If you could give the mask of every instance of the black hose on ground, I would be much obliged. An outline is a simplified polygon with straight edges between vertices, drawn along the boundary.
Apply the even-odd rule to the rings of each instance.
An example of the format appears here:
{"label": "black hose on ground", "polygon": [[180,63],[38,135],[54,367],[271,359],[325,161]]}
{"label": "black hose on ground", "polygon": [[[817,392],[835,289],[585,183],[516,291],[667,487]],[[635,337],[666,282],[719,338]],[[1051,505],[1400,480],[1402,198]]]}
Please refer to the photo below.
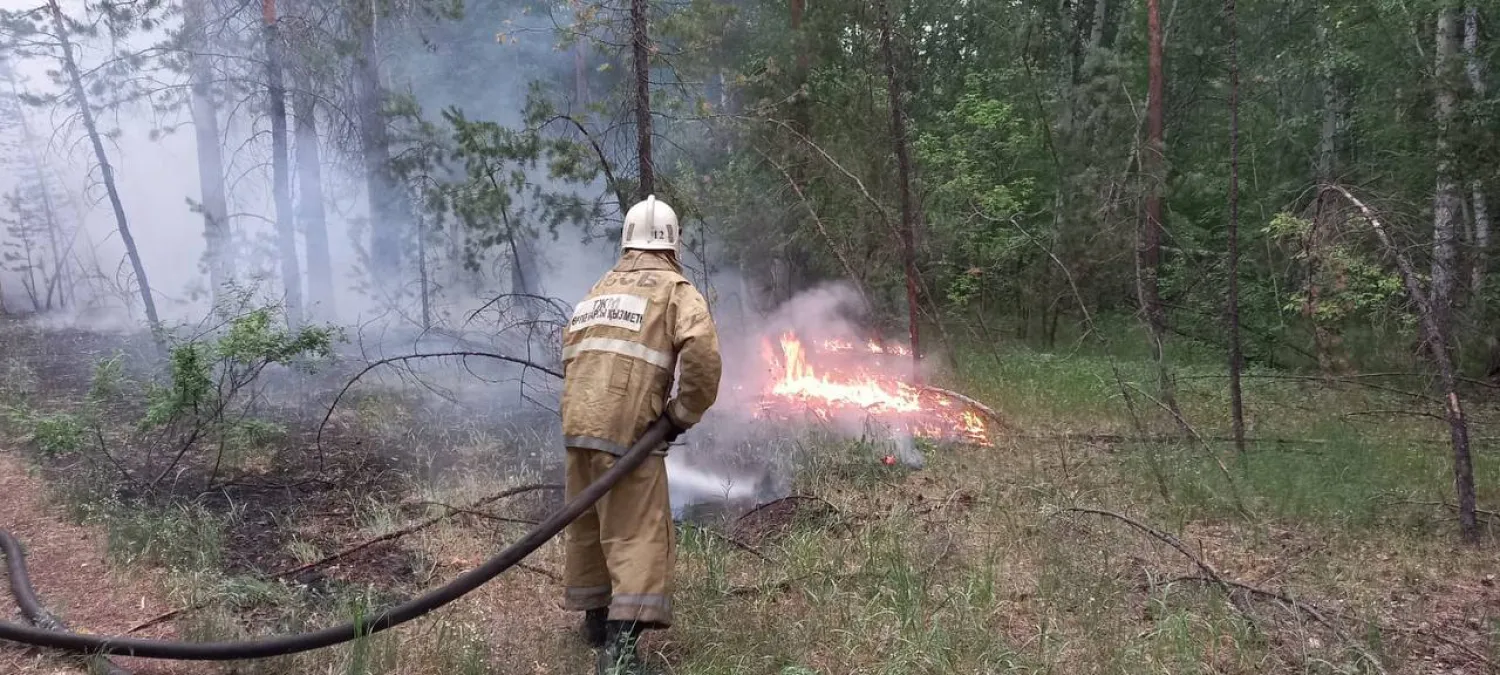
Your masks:
{"label": "black hose on ground", "polygon": [[[37,598],[31,586],[29,574],[21,547],[14,537],[0,529],[0,549],[8,561],[11,591],[24,618],[40,629],[61,632],[72,632],[62,620],[45,609]],[[133,675],[97,652],[85,658],[89,672],[98,675]]]}
{"label": "black hose on ground", "polygon": [[[0,640],[79,653],[123,655],[158,659],[219,661],[268,658],[327,647],[356,639],[408,622],[450,603],[511,568],[555,536],[597,502],[625,476],[636,469],[663,443],[669,422],[663,417],[648,428],[645,434],[598,479],[518,541],[478,567],[429,592],[381,612],[364,621],[351,622],[311,632],[234,642],[195,643],[110,636],[99,636],[0,622]],[[19,603],[40,607],[26,573],[17,542],[8,532],[0,531],[0,547],[7,557],[12,589]]]}

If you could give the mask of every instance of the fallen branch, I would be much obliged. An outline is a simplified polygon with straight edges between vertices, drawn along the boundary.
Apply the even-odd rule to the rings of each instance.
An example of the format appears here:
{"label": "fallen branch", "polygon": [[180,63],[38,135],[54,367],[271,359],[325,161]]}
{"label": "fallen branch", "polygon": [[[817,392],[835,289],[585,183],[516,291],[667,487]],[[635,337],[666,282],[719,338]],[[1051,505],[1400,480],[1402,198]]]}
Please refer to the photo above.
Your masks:
{"label": "fallen branch", "polygon": [[[791,589],[794,585],[820,575],[815,572],[771,583],[747,586],[734,586],[722,593],[727,596],[740,596],[776,592],[783,592]],[[833,581],[843,581],[857,578],[868,573],[860,572],[844,574],[828,577]]]}
{"label": "fallen branch", "polygon": [[[380,543],[411,534],[439,523],[454,515],[450,513],[423,521],[414,525],[361,543],[315,561],[269,574],[267,579],[283,579],[336,561]],[[532,484],[509,489],[478,500],[463,510],[470,510],[512,496],[542,490],[563,490],[562,486],[551,484]],[[190,606],[171,610],[150,618],[126,630],[124,634],[129,635],[169,620],[188,612],[207,607],[211,602],[201,602]],[[523,563],[518,566],[558,581],[559,577],[555,573]]]}
{"label": "fallen branch", "polygon": [[1132,384],[1128,384],[1121,380],[1122,386],[1128,387],[1144,398],[1152,402],[1173,416],[1181,429],[1191,436],[1207,453],[1215,462],[1229,487],[1237,508],[1240,512],[1248,518],[1253,518],[1254,514],[1246,506],[1231,472],[1220,456],[1209,448],[1205,437],[1189,424],[1174,404],[1170,404],[1154,397]]}
{"label": "fallen branch", "polygon": [[928,385],[919,385],[919,389],[954,399],[974,409],[988,417],[1004,428],[1011,429],[1015,428],[991,408],[967,396],[950,390]]}
{"label": "fallen branch", "polygon": [[1171,546],[1186,557],[1203,572],[1203,576],[1182,577],[1178,580],[1194,580],[1216,585],[1223,591],[1237,610],[1247,617],[1251,617],[1248,607],[1241,604],[1234,594],[1235,590],[1245,591],[1252,594],[1272,598],[1308,614],[1353,648],[1379,672],[1383,675],[1387,672],[1377,658],[1361,643],[1351,638],[1329,620],[1316,608],[1284,595],[1258,588],[1242,582],[1224,579],[1213,567],[1189,550],[1177,537],[1115,512],[1097,509],[1074,507],[1056,512],[1052,515],[1071,512],[1101,515],[1119,520]]}
{"label": "fallen branch", "polygon": [[[1418,506],[1441,507],[1457,512],[1459,509],[1458,505],[1446,502],[1428,502],[1404,500],[1384,502],[1389,505],[1409,505]],[[1474,513],[1490,518],[1500,518],[1500,512],[1482,509],[1476,509]]]}
{"label": "fallen branch", "polygon": [[1456,648],[1464,652],[1487,667],[1491,673],[1500,673],[1500,665],[1495,662],[1482,653],[1462,643],[1434,632],[1396,626],[1383,626],[1384,629],[1403,634],[1421,637],[1427,637]]}
{"label": "fallen branch", "polygon": [[1189,550],[1177,537],[1142,523],[1125,515],[1110,511],[1078,507],[1074,507],[1055,512],[1054,516],[1063,513],[1082,513],[1098,515],[1117,519],[1171,546],[1190,560],[1208,577],[1227,591],[1229,586],[1222,578],[1215,569]]}
{"label": "fallen branch", "polygon": [[1180,578],[1172,581],[1194,581],[1227,584],[1235,589],[1244,591],[1254,596],[1259,596],[1278,601],[1292,610],[1301,612],[1311,617],[1353,648],[1381,673],[1386,672],[1378,659],[1359,642],[1351,638],[1314,606],[1282,594],[1237,581],[1188,576]]}
{"label": "fallen branch", "polygon": [[[1076,442],[1093,443],[1173,443],[1185,440],[1180,434],[1139,434],[1135,435],[1110,433],[1082,433],[1064,432],[1055,434],[1033,434],[1013,436],[1014,440]],[[1331,440],[1269,437],[1246,437],[1246,442],[1252,444],[1293,445],[1329,445]],[[1204,436],[1200,439],[1205,442],[1234,442],[1231,436]]]}
{"label": "fallen branch", "polygon": [[562,584],[562,576],[550,570],[532,565],[527,563],[521,562],[516,565],[517,568],[534,573],[549,579],[555,583]]}
{"label": "fallen branch", "polygon": [[[1291,608],[1304,612],[1346,641],[1353,642],[1320,611],[1316,607],[1285,595],[1239,582],[1229,581],[1228,583],[1236,588],[1252,594],[1275,600]],[[1492,672],[1500,672],[1500,666],[1478,651],[1457,641],[1434,632],[1396,626],[1378,626],[1383,630],[1388,630],[1409,635],[1431,638],[1457,648],[1489,667]],[[1213,580],[1203,577],[1188,576],[1175,579],[1170,582],[1191,581],[1209,582]],[[1363,648],[1354,643],[1363,656],[1375,664],[1373,655],[1364,652]],[[1359,620],[1342,614],[1339,617],[1346,620]]]}
{"label": "fallen branch", "polygon": [[448,509],[448,516],[459,515],[468,515],[492,521],[527,525],[537,525],[539,521],[528,519],[523,519],[496,515],[488,512],[437,502],[425,501],[412,504],[412,506],[433,506]]}
{"label": "fallen branch", "polygon": [[[448,519],[453,514],[446,514],[428,519],[407,527],[365,541],[314,561],[274,573],[269,578],[278,579],[294,576],[306,571],[332,563],[378,544],[400,538],[431,527]],[[562,486],[551,484],[533,484],[510,489],[479,500],[466,508],[473,509],[510,496],[547,489],[562,490]]]}
{"label": "fallen branch", "polygon": [[737,548],[765,561],[770,561],[769,557],[764,554],[754,547],[730,535],[715,530],[710,528],[692,525],[687,525],[697,531],[703,533]]}
{"label": "fallen branch", "polygon": [[204,608],[208,603],[199,603],[192,606],[171,610],[155,616],[127,629],[123,634],[129,635],[174,618],[188,611]]}
{"label": "fallen branch", "polygon": [[842,511],[834,505],[826,500],[820,497],[808,495],[792,495],[758,505],[738,517],[735,522],[740,522],[754,514],[771,507],[786,502],[796,500],[814,501],[825,505],[835,513],[842,516]]}

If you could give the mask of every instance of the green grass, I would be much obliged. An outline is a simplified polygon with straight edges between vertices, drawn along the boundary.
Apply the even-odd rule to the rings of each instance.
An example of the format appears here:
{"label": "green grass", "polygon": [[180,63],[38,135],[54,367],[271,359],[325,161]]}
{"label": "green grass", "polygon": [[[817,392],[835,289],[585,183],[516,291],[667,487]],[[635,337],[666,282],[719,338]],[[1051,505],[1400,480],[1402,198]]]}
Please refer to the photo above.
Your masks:
{"label": "green grass", "polygon": [[102,523],[108,535],[109,552],[119,564],[159,567],[172,571],[191,571],[220,568],[225,557],[222,516],[196,505],[179,505],[157,508],[106,501],[94,509],[95,521]]}

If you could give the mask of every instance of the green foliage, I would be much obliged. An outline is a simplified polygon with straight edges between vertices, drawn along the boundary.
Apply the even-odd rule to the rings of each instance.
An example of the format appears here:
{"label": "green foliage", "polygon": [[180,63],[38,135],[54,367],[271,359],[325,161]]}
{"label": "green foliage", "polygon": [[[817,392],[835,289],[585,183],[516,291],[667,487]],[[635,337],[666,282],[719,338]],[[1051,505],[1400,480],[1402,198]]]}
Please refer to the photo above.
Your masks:
{"label": "green foliage", "polygon": [[[1304,314],[1314,321],[1325,324],[1353,318],[1388,318],[1398,311],[1404,290],[1400,277],[1371,254],[1361,249],[1348,237],[1335,238],[1314,233],[1314,224],[1306,219],[1282,211],[1261,231],[1273,241],[1292,249],[1291,259],[1305,263],[1315,259],[1314,275],[1303,279],[1303,287],[1295,294],[1287,297],[1281,310],[1290,314]],[[1308,298],[1313,286],[1317,286],[1318,300],[1315,311],[1308,313]]]}
{"label": "green foliage", "polygon": [[29,420],[33,444],[44,457],[51,458],[74,453],[83,448],[89,434],[89,430],[84,421],[78,416],[64,413],[38,416]]}
{"label": "green foliage", "polygon": [[[123,377],[120,358],[116,356],[97,363],[87,396],[75,411],[46,413],[33,410],[22,399],[4,410],[7,424],[30,438],[31,445],[42,457],[50,459],[83,451],[96,451],[95,440],[101,433],[100,428],[102,410],[118,398]],[[25,366],[17,359],[13,364],[19,376]]]}
{"label": "green foliage", "polygon": [[[148,408],[139,425],[146,431],[185,421],[195,421],[199,424],[221,425],[226,408],[236,403],[235,397],[252,384],[269,365],[310,367],[317,361],[331,356],[334,342],[341,333],[332,327],[306,326],[293,331],[282,327],[271,309],[261,308],[232,319],[221,336],[207,340],[195,338],[173,345],[169,351],[167,384],[148,389]],[[207,430],[195,428],[200,433]]]}
{"label": "green foliage", "polygon": [[993,294],[1016,289],[1006,275],[985,273],[1013,267],[1038,251],[1016,225],[1036,208],[1036,177],[1025,170],[1037,148],[1027,124],[1014,105],[995,93],[1002,87],[994,78],[973,72],[967,77],[961,94],[952,109],[939,112],[914,145],[926,176],[929,208],[945,216],[932,227],[936,243],[957,273],[942,273],[948,302],[962,308],[981,295],[988,284]]}
{"label": "green foliage", "polygon": [[1009,101],[991,95],[997,84],[979,74],[969,74],[963,93],[952,110],[939,112],[931,127],[916,142],[918,156],[929,175],[926,181],[935,207],[959,213],[972,209],[992,219],[1002,220],[1025,213],[1033,206],[1035,178],[1017,172],[1035,143],[1028,133],[1026,122]]}
{"label": "green foliage", "polygon": [[125,381],[123,358],[120,354],[116,354],[95,364],[94,370],[87,399],[92,403],[96,404],[118,398],[124,393]]}
{"label": "green foliage", "polygon": [[599,207],[566,186],[590,183],[602,170],[589,144],[553,132],[549,127],[565,128],[570,122],[551,107],[539,85],[532,86],[522,112],[524,124],[514,127],[471,117],[454,105],[441,110],[441,122],[426,120],[415,101],[407,101],[399,113],[414,124],[409,140],[416,148],[392,164],[399,175],[420,183],[425,215],[433,224],[422,234],[435,246],[442,230],[452,219],[461,229],[446,235],[461,243],[463,268],[474,275],[489,267],[491,258],[527,255],[514,249],[547,233],[555,237],[559,226],[566,224],[583,225],[599,219]]}
{"label": "green foliage", "polygon": [[153,389],[150,394],[148,411],[140,423],[143,429],[160,427],[184,415],[197,413],[209,405],[214,394],[214,385],[211,360],[206,346],[196,343],[174,346],[169,354],[169,380],[165,387]]}

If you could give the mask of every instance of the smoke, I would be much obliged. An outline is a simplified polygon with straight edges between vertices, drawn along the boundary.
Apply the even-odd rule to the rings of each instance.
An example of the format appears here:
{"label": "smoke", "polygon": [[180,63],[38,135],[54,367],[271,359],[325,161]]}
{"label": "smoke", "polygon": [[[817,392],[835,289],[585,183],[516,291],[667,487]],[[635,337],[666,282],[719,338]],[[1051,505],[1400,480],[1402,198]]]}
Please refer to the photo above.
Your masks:
{"label": "smoke", "polygon": [[[347,353],[366,362],[403,354],[473,350],[493,351],[555,365],[558,336],[523,305],[492,301],[513,290],[509,249],[495,245],[477,260],[478,271],[463,269],[461,225],[444,222],[437,250],[428,251],[427,307],[419,296],[416,263],[408,264],[398,285],[406,295],[394,299],[371,292],[366,259],[370,215],[364,170],[351,150],[350,110],[320,109],[322,172],[336,312],[319,317],[346,328],[354,341]],[[755,414],[771,377],[765,350],[789,331],[808,341],[866,339],[868,307],[847,283],[807,289],[765,316],[754,310],[762,304],[741,275],[701,259],[697,281],[709,297],[719,328],[725,368],[719,401],[670,459],[675,508],[706,499],[755,500],[785,493],[795,464],[795,443],[783,426],[769,426]],[[534,81],[579,81],[551,94],[561,110],[587,121],[592,71],[585,73],[573,48],[561,48],[555,18],[493,3],[464,19],[381,33],[385,85],[443,131],[440,112],[451,109],[512,128],[523,124],[523,106]],[[115,105],[100,117],[123,208],[164,321],[170,325],[201,327],[211,312],[195,137],[187,107],[138,102]],[[98,163],[67,106],[49,109],[22,106],[17,112],[35,133],[21,139],[19,119],[3,120],[0,131],[8,140],[33,144],[62,198],[57,211],[70,238],[71,303],[37,319],[45,327],[128,334],[142,332],[144,319],[117,224],[99,179]],[[515,367],[448,359],[409,364],[372,374],[358,386],[362,391],[395,391],[443,419],[507,420],[520,410],[525,423],[547,432],[529,437],[554,464],[561,456],[555,413],[559,387],[556,380]],[[260,90],[219,102],[225,180],[241,283],[256,303],[281,303],[268,136]],[[612,229],[609,222],[543,223],[537,217],[521,226],[537,234],[526,242],[527,259],[536,265],[536,291],[570,309],[612,265],[619,251],[616,239],[593,236]],[[88,73],[120,55],[164,40],[165,28],[113,41],[106,35],[77,37],[80,67]],[[526,184],[550,193],[574,193],[588,201],[614,205],[603,178],[579,185],[550,178],[544,164],[527,168]],[[59,68],[55,60],[36,56],[11,62],[23,89],[44,94],[58,93],[48,73]],[[29,308],[13,266],[0,266],[0,298],[10,310]],[[181,92],[186,76],[155,65],[146,75]],[[317,411],[329,404],[327,387],[296,388]],[[0,172],[0,191],[20,184],[24,167],[11,164]],[[248,11],[237,40],[254,41],[258,12]],[[61,0],[64,12],[84,17],[84,0]],[[298,231],[299,264],[308,267],[305,233]],[[0,0],[5,9],[29,9],[25,0]],[[536,207],[522,194],[518,209]],[[300,186],[295,161],[290,185]],[[862,434],[861,428],[842,427],[841,433]]]}
{"label": "smoke", "polygon": [[[463,21],[407,17],[380,38],[387,89],[442,126],[441,112],[450,109],[513,128],[522,123],[522,109],[532,82],[570,79],[576,66],[574,51],[559,49],[558,17],[525,11],[521,4],[479,3]],[[195,139],[187,106],[144,100],[110,105],[98,115],[126,217],[163,319],[169,324],[198,324],[212,311],[207,278]],[[66,103],[48,109],[24,105],[6,115],[0,133],[9,142],[33,146],[64,198],[59,206],[61,226],[77,238],[70,252],[71,306],[46,317],[50,325],[119,332],[140,331],[144,319],[116,221],[101,185],[97,160]],[[350,112],[332,100],[318,114],[324,163],[322,168],[336,312],[322,317],[348,327],[419,321],[415,261],[404,270],[406,299],[371,296],[368,273],[363,267],[370,218],[362,169],[346,139]],[[248,70],[249,91],[228,90],[219,107],[226,186],[241,283],[261,302],[276,303],[283,297],[275,248],[274,203],[269,172],[269,134],[254,65],[230,64]],[[584,243],[584,227],[565,223],[554,234],[540,223],[524,222],[519,227],[541,233],[528,243],[540,272],[540,294],[569,299],[581,295],[614,255],[607,242]],[[457,324],[488,300],[509,289],[511,255],[496,251],[479,261],[481,269],[460,283],[461,270],[441,268],[448,250],[428,253],[433,274],[452,272],[430,285],[428,301]],[[115,59],[162,42],[177,26],[170,20],[156,29],[118,37],[75,35],[78,63],[86,74]],[[45,95],[61,93],[48,73],[59,68],[54,57],[9,58],[22,90]],[[529,184],[553,192],[573,192],[590,201],[606,195],[602,180],[580,185],[552,181],[543,165],[528,171]],[[10,312],[35,310],[21,289],[18,265],[0,265],[0,298]],[[187,76],[152,62],[140,75],[181,96]],[[241,43],[255,45],[258,13],[253,7],[226,24]],[[0,190],[14,190],[29,162],[11,161],[0,174]],[[62,11],[76,18],[87,16],[83,0],[61,0]],[[23,0],[3,0],[0,8],[20,11],[33,7]],[[556,96],[565,111],[582,107],[563,92]],[[306,241],[298,234],[299,263],[308,269]],[[455,64],[466,64],[478,78],[452,72]],[[441,236],[461,238],[451,222]],[[32,131],[22,139],[21,116]],[[291,184],[299,185],[294,161]]]}
{"label": "smoke", "polygon": [[[762,407],[775,380],[785,372],[780,363],[782,337],[793,336],[806,346],[836,341],[862,345],[875,336],[870,326],[869,308],[853,285],[842,282],[829,283],[804,290],[762,317],[744,310],[741,303],[754,305],[748,289],[730,275],[716,284],[722,288],[736,288],[714,307],[724,361],[724,377],[717,402],[699,425],[685,437],[684,447],[674,450],[668,466],[674,469],[674,505],[708,502],[764,501],[786,495],[805,456],[798,438],[818,429],[840,437],[865,439],[871,446],[871,460],[888,453],[908,467],[919,468],[925,464],[908,431],[893,428],[872,417],[856,413],[835,414],[802,422],[766,417]],[[860,366],[902,381],[910,374],[910,358],[894,357],[881,362],[861,359]]]}

